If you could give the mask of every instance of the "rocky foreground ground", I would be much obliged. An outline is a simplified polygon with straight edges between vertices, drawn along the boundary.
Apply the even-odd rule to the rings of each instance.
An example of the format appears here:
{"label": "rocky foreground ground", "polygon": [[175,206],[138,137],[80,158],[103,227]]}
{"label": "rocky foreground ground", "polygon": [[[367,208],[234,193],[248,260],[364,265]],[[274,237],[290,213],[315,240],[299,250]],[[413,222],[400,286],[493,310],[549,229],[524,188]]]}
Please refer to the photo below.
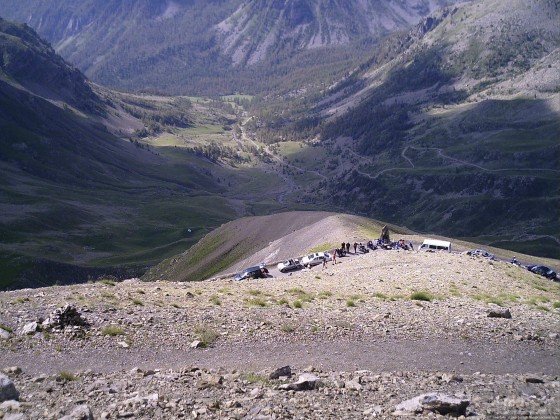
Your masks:
{"label": "rocky foreground ground", "polygon": [[370,254],[341,258],[339,264],[305,270],[284,277],[236,282],[229,280],[189,283],[125,281],[117,284],[109,280],[86,284],[0,293],[0,367],[5,373],[0,379],[0,418],[257,418],[393,418],[408,415],[435,417],[444,415],[486,418],[560,418],[560,285],[515,266],[459,254],[376,251]]}

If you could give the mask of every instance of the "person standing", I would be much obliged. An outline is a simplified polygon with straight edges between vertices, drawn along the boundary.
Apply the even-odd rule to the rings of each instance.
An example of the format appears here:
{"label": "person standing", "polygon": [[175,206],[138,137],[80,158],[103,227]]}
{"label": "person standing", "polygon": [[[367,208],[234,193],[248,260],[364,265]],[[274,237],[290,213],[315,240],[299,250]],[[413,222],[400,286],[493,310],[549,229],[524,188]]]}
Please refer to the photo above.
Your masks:
{"label": "person standing", "polygon": [[353,245],[354,250],[354,254],[358,253],[357,252],[357,244],[355,241]]}
{"label": "person standing", "polygon": [[346,243],[346,252],[349,253],[350,247],[350,243]]}
{"label": "person standing", "polygon": [[333,253],[333,265],[337,264],[336,263],[337,250],[335,249]]}

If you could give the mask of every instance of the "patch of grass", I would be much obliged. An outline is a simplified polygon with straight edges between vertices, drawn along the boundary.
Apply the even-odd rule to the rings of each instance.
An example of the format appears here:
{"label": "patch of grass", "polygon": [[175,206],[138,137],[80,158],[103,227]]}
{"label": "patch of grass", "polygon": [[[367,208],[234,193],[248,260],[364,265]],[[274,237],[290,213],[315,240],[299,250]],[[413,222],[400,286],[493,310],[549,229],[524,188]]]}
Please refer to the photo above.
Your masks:
{"label": "patch of grass", "polygon": [[268,305],[266,301],[264,299],[257,297],[250,299],[245,299],[244,302],[249,306],[261,307],[265,307]]}
{"label": "patch of grass", "polygon": [[1,329],[10,333],[14,332],[13,331],[13,329],[9,327],[4,324],[0,324],[0,329]]}
{"label": "patch of grass", "polygon": [[110,286],[115,286],[116,284],[113,280],[107,279],[102,279],[98,281],[98,283]]}
{"label": "patch of grass", "polygon": [[281,329],[284,333],[291,333],[295,331],[296,329],[296,327],[294,325],[290,324],[282,324]]}
{"label": "patch of grass", "polygon": [[534,284],[533,287],[538,290],[548,292],[549,290],[549,289],[543,286],[538,284]]}
{"label": "patch of grass", "polygon": [[57,376],[57,379],[64,381],[75,381],[77,380],[77,376],[70,372],[66,371],[62,370],[64,371],[60,371]]}
{"label": "patch of grass", "polygon": [[146,292],[144,290],[140,289],[136,291],[138,292],[136,293],[144,295]]}
{"label": "patch of grass", "polygon": [[224,294],[228,295],[232,295],[232,292],[227,288],[226,287],[218,289],[218,292]]}
{"label": "patch of grass", "polygon": [[356,305],[355,301],[351,299],[348,299],[346,302],[346,306],[349,307],[355,307]]}
{"label": "patch of grass", "polygon": [[490,303],[495,304],[499,306],[504,306],[504,300],[501,298],[497,296],[491,296],[487,294],[479,294],[472,296],[474,300],[481,301],[486,303]]}
{"label": "patch of grass", "polygon": [[214,329],[207,325],[203,324],[197,326],[194,331],[198,338],[202,343],[204,347],[206,347],[215,342],[219,335]]}
{"label": "patch of grass", "polygon": [[212,297],[211,295],[210,302],[213,304],[217,306],[219,306],[221,305],[221,301],[217,295],[213,295]]}
{"label": "patch of grass", "polygon": [[550,310],[547,306],[541,305],[537,305],[535,308],[535,309],[547,312],[551,311]]}
{"label": "patch of grass", "polygon": [[332,292],[328,291],[323,291],[319,293],[318,296],[319,299],[326,299],[332,296],[333,295]]}
{"label": "patch of grass", "polygon": [[252,384],[260,383],[265,384],[269,384],[271,383],[269,379],[267,377],[253,373],[246,373],[241,376],[242,380]]}
{"label": "patch of grass", "polygon": [[132,298],[132,303],[139,306],[143,306],[144,304],[141,300],[134,298]]}
{"label": "patch of grass", "polygon": [[347,329],[353,329],[354,327],[355,326],[351,323],[347,321],[343,320],[339,320],[334,322],[334,326],[338,328]]}
{"label": "patch of grass", "polygon": [[104,327],[101,331],[102,336],[103,335],[112,336],[117,336],[124,335],[125,333],[123,329],[117,326],[113,325],[111,325]]}
{"label": "patch of grass", "polygon": [[101,295],[101,297],[108,299],[115,299],[116,297],[113,293],[107,292],[102,292]]}
{"label": "patch of grass", "polygon": [[179,304],[175,303],[171,304],[171,306],[177,309],[180,309],[181,308]]}
{"label": "patch of grass", "polygon": [[313,248],[309,251],[309,255],[310,254],[317,252],[323,252],[328,251],[332,249],[336,248],[336,246],[332,244],[327,243],[323,243],[323,244],[317,246]]}
{"label": "patch of grass", "polygon": [[263,292],[260,290],[255,289],[251,289],[247,291],[248,294],[252,296],[259,296],[263,295]]}
{"label": "patch of grass", "polygon": [[30,301],[28,297],[18,297],[12,301],[12,304],[21,304]]}
{"label": "patch of grass", "polygon": [[289,301],[287,299],[283,298],[278,301],[277,302],[278,305],[284,305],[289,304]]}
{"label": "patch of grass", "polygon": [[315,279],[321,279],[321,276],[317,275],[315,275]]}
{"label": "patch of grass", "polygon": [[285,291],[299,300],[303,302],[310,302],[314,300],[314,298],[311,294],[300,288],[292,288]]}
{"label": "patch of grass", "polygon": [[292,305],[295,308],[301,308],[303,307],[303,303],[299,300],[297,300],[293,302]]}
{"label": "patch of grass", "polygon": [[373,297],[378,298],[382,300],[387,300],[388,298],[385,294],[380,292],[377,292],[373,294]]}
{"label": "patch of grass", "polygon": [[428,301],[428,302],[432,301],[434,297],[433,296],[430,292],[424,291],[417,291],[410,295],[410,299],[413,300],[424,301]]}
{"label": "patch of grass", "polygon": [[552,304],[553,308],[557,309],[560,308],[560,301],[557,301]]}

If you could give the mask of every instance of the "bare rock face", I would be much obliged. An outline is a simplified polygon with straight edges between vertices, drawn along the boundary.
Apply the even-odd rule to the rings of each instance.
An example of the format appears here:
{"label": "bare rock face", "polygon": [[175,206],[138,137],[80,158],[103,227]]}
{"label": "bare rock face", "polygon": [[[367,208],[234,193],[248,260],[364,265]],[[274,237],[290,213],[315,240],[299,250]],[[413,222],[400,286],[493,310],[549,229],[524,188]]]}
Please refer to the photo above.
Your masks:
{"label": "bare rock face", "polygon": [[6,375],[0,374],[0,402],[12,400],[19,400],[19,393],[15,387],[14,383],[9,379]]}
{"label": "bare rock face", "polygon": [[395,407],[394,415],[418,414],[427,411],[444,415],[449,414],[458,415],[465,415],[466,409],[470,403],[469,399],[464,399],[454,396],[436,393],[427,393],[402,402]]}

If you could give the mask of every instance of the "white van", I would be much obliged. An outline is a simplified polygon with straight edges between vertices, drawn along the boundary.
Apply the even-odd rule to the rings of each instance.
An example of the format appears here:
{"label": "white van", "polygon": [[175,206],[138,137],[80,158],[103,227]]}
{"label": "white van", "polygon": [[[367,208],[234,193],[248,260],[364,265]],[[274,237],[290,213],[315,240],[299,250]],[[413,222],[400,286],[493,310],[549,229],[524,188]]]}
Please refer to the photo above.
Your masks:
{"label": "white van", "polygon": [[432,250],[433,251],[446,251],[451,252],[451,243],[446,241],[437,240],[431,239],[425,239],[422,244],[419,248],[420,251]]}

